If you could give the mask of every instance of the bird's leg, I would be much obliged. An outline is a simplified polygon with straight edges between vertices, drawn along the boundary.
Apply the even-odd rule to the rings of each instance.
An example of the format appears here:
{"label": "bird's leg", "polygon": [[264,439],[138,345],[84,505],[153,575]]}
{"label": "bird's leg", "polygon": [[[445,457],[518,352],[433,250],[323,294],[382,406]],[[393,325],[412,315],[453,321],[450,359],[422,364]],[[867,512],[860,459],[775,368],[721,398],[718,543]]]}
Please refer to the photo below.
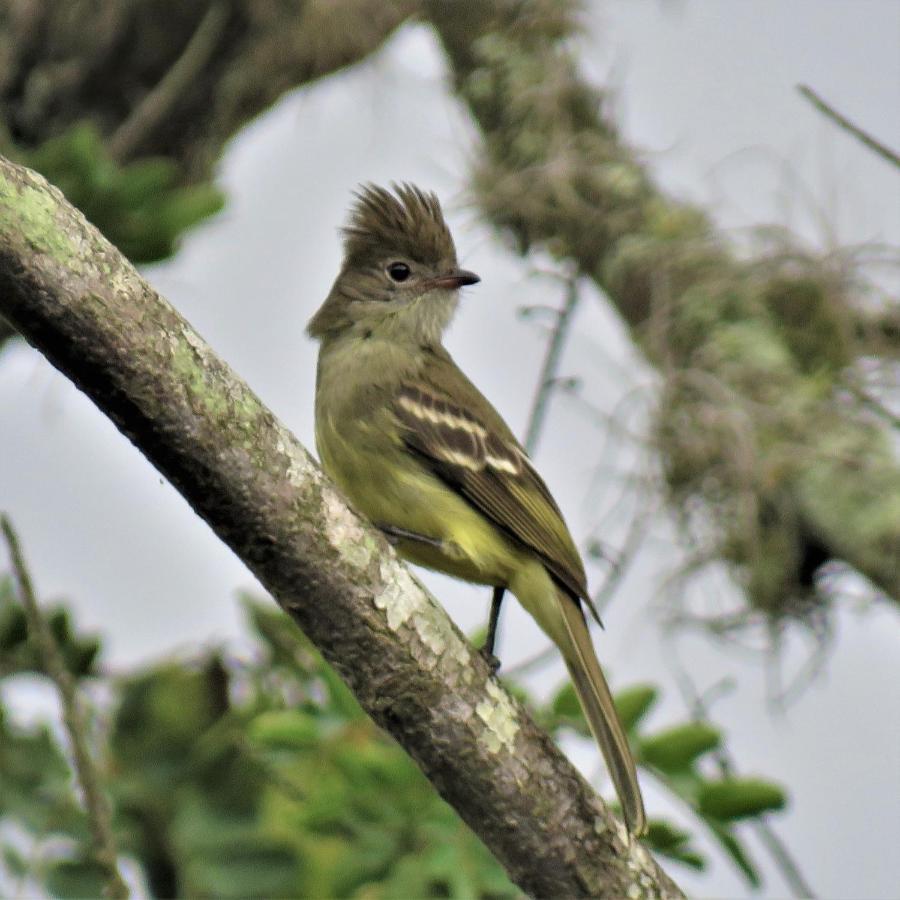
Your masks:
{"label": "bird's leg", "polygon": [[496,673],[499,669],[501,664],[500,659],[493,654],[499,617],[506,588],[498,585],[493,591],[490,615],[486,640],[480,651],[491,669],[492,673]]}
{"label": "bird's leg", "polygon": [[443,542],[439,539],[433,538],[391,525],[376,523],[376,527],[381,531],[392,545],[396,545],[399,541],[403,540],[420,543],[439,548],[443,547]]}

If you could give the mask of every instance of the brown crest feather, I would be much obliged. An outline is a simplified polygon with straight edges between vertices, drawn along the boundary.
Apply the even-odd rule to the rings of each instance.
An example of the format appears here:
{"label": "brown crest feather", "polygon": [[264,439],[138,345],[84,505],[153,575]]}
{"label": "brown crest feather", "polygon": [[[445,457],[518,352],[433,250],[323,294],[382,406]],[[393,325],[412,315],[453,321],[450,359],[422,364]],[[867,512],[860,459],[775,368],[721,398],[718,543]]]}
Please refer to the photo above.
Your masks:
{"label": "brown crest feather", "polygon": [[343,230],[346,263],[355,263],[384,253],[387,246],[400,258],[406,258],[428,265],[436,265],[450,259],[455,263],[456,255],[454,242],[444,219],[438,198],[434,194],[407,183],[400,184],[392,183],[393,193],[382,187],[368,183],[355,193],[357,200],[351,211],[349,223]]}

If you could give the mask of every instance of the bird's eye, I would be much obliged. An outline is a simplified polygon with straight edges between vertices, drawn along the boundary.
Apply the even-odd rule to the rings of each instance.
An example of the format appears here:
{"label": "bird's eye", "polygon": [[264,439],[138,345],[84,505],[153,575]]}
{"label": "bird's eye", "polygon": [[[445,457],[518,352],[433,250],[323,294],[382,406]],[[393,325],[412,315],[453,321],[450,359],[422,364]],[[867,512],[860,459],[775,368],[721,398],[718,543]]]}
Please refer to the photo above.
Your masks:
{"label": "bird's eye", "polygon": [[392,280],[396,282],[403,282],[408,279],[411,273],[410,267],[406,264],[402,262],[393,262],[387,267],[387,271]]}

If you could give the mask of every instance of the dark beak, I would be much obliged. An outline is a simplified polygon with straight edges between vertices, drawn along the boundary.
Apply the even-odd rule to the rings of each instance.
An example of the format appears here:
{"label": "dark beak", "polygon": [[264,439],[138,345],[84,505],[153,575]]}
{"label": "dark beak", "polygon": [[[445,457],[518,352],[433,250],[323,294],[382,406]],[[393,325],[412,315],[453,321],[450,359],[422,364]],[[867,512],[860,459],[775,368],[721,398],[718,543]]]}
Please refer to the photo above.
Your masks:
{"label": "dark beak", "polygon": [[480,277],[474,273],[466,270],[458,269],[447,274],[436,277],[430,282],[433,287],[452,290],[459,289],[460,287],[473,285],[481,281]]}

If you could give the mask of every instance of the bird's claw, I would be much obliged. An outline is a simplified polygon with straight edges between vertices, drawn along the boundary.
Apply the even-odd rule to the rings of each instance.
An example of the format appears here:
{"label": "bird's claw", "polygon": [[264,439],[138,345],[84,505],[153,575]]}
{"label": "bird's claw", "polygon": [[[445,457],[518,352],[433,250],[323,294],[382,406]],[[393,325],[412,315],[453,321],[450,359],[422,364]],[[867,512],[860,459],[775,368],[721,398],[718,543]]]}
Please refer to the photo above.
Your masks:
{"label": "bird's claw", "polygon": [[492,675],[495,675],[499,670],[501,666],[501,661],[487,646],[480,648],[479,653],[488,665]]}

